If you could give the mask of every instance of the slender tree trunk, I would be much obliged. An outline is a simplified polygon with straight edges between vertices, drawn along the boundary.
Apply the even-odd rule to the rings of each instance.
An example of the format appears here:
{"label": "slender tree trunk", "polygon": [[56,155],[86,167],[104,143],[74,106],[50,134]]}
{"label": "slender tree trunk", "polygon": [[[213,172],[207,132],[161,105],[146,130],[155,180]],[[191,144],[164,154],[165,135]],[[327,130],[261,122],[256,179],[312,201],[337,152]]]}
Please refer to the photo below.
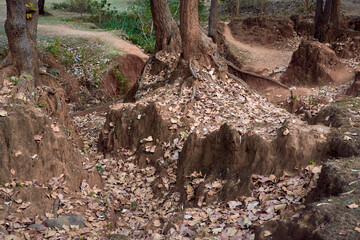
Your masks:
{"label": "slender tree trunk", "polygon": [[156,37],[155,51],[161,51],[161,50],[169,52],[181,52],[181,41],[179,29],[176,23],[172,17],[167,0],[151,0],[150,2]]}
{"label": "slender tree trunk", "polygon": [[240,13],[240,0],[234,0],[235,4],[233,5],[235,6],[234,11],[234,15],[235,17],[239,17]]}
{"label": "slender tree trunk", "polygon": [[39,11],[39,15],[44,15],[45,13],[44,9],[45,5],[45,0],[39,0],[38,3]]}
{"label": "slender tree trunk", "polygon": [[325,33],[324,25],[323,20],[324,22],[323,14],[324,16],[323,9],[323,0],[318,0],[316,1],[315,18],[315,33],[314,37],[320,40],[321,39],[322,39]]}
{"label": "slender tree trunk", "polygon": [[7,35],[9,46],[9,51],[11,54],[13,64],[19,75],[25,73],[31,75],[33,79],[29,80],[30,88],[33,88],[37,84],[38,72],[38,55],[36,47],[38,8],[36,1],[32,2],[28,0],[6,0],[7,8],[7,18],[5,22],[5,30]]}
{"label": "slender tree trunk", "polygon": [[210,9],[209,22],[208,36],[212,39],[215,44],[217,41],[217,24],[218,6],[218,0],[211,0],[211,5]]}

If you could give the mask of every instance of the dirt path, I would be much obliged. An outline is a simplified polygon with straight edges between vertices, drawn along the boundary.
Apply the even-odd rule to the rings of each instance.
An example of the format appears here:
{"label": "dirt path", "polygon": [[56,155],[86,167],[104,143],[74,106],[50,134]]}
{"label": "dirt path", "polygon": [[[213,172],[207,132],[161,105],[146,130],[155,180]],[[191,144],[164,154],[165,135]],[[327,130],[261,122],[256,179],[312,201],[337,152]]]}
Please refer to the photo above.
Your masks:
{"label": "dirt path", "polygon": [[109,32],[102,32],[92,31],[80,30],[74,29],[69,26],[63,25],[50,25],[38,24],[38,31],[39,35],[56,36],[60,37],[71,36],[78,36],[89,37],[89,39],[94,39],[102,41],[116,48],[129,54],[133,54],[138,56],[144,60],[147,60],[148,56],[143,52],[136,46],[120,38],[115,36]]}
{"label": "dirt path", "polygon": [[250,70],[254,72],[270,72],[276,69],[276,68],[280,68],[287,67],[291,59],[293,51],[283,50],[279,50],[248,44],[239,41],[234,38],[228,25],[224,23],[224,32],[223,34],[228,42],[234,45],[241,50],[246,52],[249,58],[243,68],[247,70]]}

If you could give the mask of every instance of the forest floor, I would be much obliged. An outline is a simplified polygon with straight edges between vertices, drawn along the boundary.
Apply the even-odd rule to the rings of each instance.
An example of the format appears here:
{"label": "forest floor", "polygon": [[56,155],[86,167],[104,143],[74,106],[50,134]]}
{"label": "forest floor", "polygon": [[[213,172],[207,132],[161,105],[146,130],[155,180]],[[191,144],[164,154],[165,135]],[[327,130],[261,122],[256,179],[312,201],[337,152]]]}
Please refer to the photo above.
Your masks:
{"label": "forest floor", "polygon": [[[70,102],[68,113],[81,143],[76,148],[80,155],[84,175],[99,172],[103,181],[102,186],[92,186],[83,180],[80,190],[70,193],[65,184],[63,176],[55,176],[42,185],[30,179],[20,181],[16,171],[11,171],[13,177],[0,184],[0,239],[207,239],[270,239],[277,234],[270,220],[282,220],[290,225],[278,227],[291,236],[290,230],[297,227],[292,218],[307,227],[294,232],[299,234],[290,239],[312,239],[314,232],[325,239],[357,239],[360,235],[359,205],[360,201],[359,183],[360,175],[359,158],[351,157],[334,159],[326,163],[316,159],[308,159],[294,170],[273,174],[268,171],[255,171],[250,174],[250,193],[231,199],[224,199],[223,195],[234,175],[231,168],[226,170],[231,177],[217,176],[211,179],[199,171],[186,172],[186,191],[191,205],[184,204],[181,199],[181,193],[176,191],[178,167],[176,163],[188,137],[195,128],[199,136],[217,130],[224,121],[242,125],[241,129],[276,138],[274,132],[284,136],[288,135],[289,130],[282,127],[286,119],[293,124],[304,116],[304,112],[290,113],[281,108],[295,102],[288,90],[272,87],[266,89],[261,97],[252,95],[236,82],[230,79],[224,84],[211,74],[211,79],[199,83],[195,98],[197,103],[182,116],[178,107],[191,97],[192,88],[181,87],[182,100],[178,100],[176,93],[180,84],[149,90],[145,88],[139,92],[137,105],[107,102],[97,84],[98,74],[102,79],[118,60],[117,55],[134,54],[144,61],[149,57],[136,46],[119,37],[117,32],[107,32],[74,23],[64,23],[55,15],[48,20],[42,19],[39,25],[39,43],[41,51],[53,53],[63,53],[55,57],[60,62],[55,66],[47,66],[48,70],[55,71],[63,67],[70,77],[84,86],[90,81],[89,95],[83,107],[74,107],[78,103]],[[360,105],[360,98],[350,98],[343,96],[352,81],[339,84],[310,87],[292,86],[297,101],[316,118],[324,108],[335,103],[336,107],[346,111],[338,115],[326,112],[322,124],[314,127],[320,140],[325,133],[322,129],[340,118],[343,125],[336,128],[343,142],[358,142]],[[225,23],[224,38],[237,48],[244,57],[243,70],[269,75],[279,69],[280,73],[271,76],[279,80],[291,61],[292,55],[300,43],[300,38],[296,37],[288,42],[282,42],[284,47],[253,44],[234,38],[229,26]],[[162,140],[150,128],[143,130],[132,147],[116,147],[115,154],[99,149],[99,135],[108,135],[115,130],[118,138],[128,128],[142,129],[135,122],[161,111],[160,118],[167,122],[168,126],[159,132],[165,132],[169,125],[173,132],[179,130],[177,136]],[[16,80],[2,79],[3,84],[0,89],[0,122],[17,115],[11,108],[25,103],[12,102],[9,92],[16,86]],[[33,187],[44,192],[37,200],[50,202],[46,209],[36,209],[41,214],[33,214],[33,203],[26,196],[26,192]],[[161,144],[164,151],[161,171],[157,164],[149,164],[153,159],[141,159],[144,155],[151,158],[154,154],[156,144]],[[145,115],[138,108],[157,100],[156,111],[147,111]],[[80,215],[82,220],[68,224],[61,217],[72,214]],[[163,75],[156,77],[147,72],[144,85],[163,80]],[[69,127],[56,129],[56,117],[50,119],[54,132],[70,133]],[[26,146],[17,146],[13,155],[25,154]],[[296,149],[301,151],[309,144],[305,138],[301,140]],[[359,61],[351,61],[351,74],[360,68]],[[329,192],[330,188],[330,194],[321,197],[313,193],[321,190]],[[49,219],[55,219],[58,224],[49,229]],[[116,122],[116,114],[130,122]],[[46,109],[40,103],[34,112]],[[202,105],[209,97],[213,101],[208,105]],[[260,148],[267,148],[265,144],[258,142]],[[306,125],[299,124],[299,128],[309,129]],[[0,1],[0,13],[5,5]],[[42,141],[35,134],[37,144]],[[182,123],[183,117],[191,120]],[[5,20],[1,13],[0,22]],[[210,73],[214,69],[205,69]],[[70,61],[66,54],[72,56]],[[291,136],[293,130],[289,126]]]}

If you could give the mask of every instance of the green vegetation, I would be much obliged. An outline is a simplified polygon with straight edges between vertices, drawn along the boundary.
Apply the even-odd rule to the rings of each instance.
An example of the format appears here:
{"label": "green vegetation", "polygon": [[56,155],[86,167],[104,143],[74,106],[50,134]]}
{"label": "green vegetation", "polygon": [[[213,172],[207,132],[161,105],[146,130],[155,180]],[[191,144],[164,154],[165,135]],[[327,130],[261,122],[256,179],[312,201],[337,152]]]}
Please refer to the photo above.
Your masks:
{"label": "green vegetation", "polygon": [[[102,0],[100,1],[93,1],[89,2],[89,7],[88,9],[91,16],[87,20],[94,23],[100,27],[111,30],[115,29],[124,31],[129,39],[129,40],[143,48],[147,52],[153,53],[156,39],[153,27],[151,9],[149,0],[142,0],[131,2],[126,11],[119,11],[106,0]],[[180,11],[180,0],[169,0],[170,9],[175,20],[179,23]],[[203,1],[199,1],[199,15],[200,21],[207,21],[207,7]]]}
{"label": "green vegetation", "polygon": [[119,69],[115,68],[112,69],[116,82],[117,80],[118,84],[118,88],[120,91],[124,91],[124,92],[128,91],[129,87],[129,84],[130,80],[126,78],[125,79],[124,73],[119,71]]}
{"label": "green vegetation", "polygon": [[72,12],[83,13],[87,13],[88,11],[88,6],[90,2],[91,4],[91,0],[67,0],[64,2],[59,2],[52,3],[52,7],[55,9],[58,9]]}

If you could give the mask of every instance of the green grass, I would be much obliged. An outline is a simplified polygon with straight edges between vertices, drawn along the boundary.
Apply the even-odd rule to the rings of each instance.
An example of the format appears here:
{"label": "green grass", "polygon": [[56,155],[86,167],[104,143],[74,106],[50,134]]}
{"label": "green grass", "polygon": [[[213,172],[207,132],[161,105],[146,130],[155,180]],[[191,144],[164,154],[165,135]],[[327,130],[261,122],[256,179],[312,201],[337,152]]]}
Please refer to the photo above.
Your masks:
{"label": "green grass", "polygon": [[[109,3],[119,11],[126,11],[126,10],[128,6],[131,1],[132,0],[108,0]],[[51,9],[50,9],[53,3],[57,3],[67,1],[65,0],[46,0],[45,5],[46,12],[50,10],[51,13]],[[5,0],[0,0],[0,1],[4,1],[5,3]]]}

